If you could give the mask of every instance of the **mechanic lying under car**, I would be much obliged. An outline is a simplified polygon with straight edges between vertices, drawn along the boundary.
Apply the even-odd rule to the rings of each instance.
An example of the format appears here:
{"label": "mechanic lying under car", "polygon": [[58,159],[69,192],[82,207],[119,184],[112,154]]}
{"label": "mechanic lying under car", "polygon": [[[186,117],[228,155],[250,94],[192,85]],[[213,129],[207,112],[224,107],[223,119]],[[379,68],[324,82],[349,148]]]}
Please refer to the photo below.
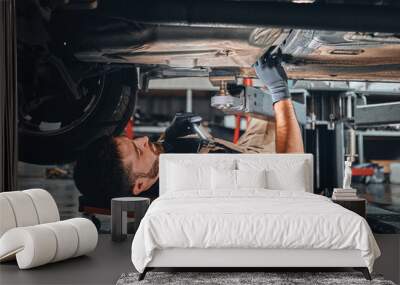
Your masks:
{"label": "mechanic lying under car", "polygon": [[300,153],[304,152],[301,134],[290,97],[285,71],[278,61],[270,55],[260,58],[255,65],[256,72],[261,81],[267,85],[270,91],[276,118],[274,123],[252,118],[246,131],[240,138],[237,145],[224,140],[216,139],[208,140],[193,136],[193,126],[199,121],[199,117],[193,114],[177,114],[171,125],[161,137],[155,142],[151,142],[148,137],[142,137],[131,140],[124,136],[103,138],[90,145],[77,161],[74,173],[74,177],[76,185],[87,201],[96,206],[110,208],[110,198],[131,195],[155,198],[158,194],[158,158],[161,153],[287,153]]}

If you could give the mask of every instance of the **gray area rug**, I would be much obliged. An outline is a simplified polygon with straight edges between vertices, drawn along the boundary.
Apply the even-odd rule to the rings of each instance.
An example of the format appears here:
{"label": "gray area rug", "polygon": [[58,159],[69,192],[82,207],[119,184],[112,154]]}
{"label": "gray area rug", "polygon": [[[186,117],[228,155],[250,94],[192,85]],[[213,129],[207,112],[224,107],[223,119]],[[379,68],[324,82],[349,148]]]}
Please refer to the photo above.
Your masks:
{"label": "gray area rug", "polygon": [[237,285],[247,284],[288,285],[306,284],[343,285],[357,284],[380,285],[396,285],[391,281],[385,280],[380,276],[373,275],[373,281],[366,280],[361,273],[357,272],[148,272],[144,280],[138,281],[138,273],[133,273],[123,274],[116,283],[118,285],[137,285],[155,284],[160,285],[164,284],[179,285],[190,284]]}

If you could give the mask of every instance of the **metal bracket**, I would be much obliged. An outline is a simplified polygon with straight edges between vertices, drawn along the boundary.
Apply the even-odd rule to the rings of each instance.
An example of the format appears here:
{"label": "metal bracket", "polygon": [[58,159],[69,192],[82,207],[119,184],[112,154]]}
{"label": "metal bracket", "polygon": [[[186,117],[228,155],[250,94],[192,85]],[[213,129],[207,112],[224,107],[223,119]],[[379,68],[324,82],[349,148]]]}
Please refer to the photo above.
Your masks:
{"label": "metal bracket", "polygon": [[[252,116],[271,121],[275,120],[275,113],[273,109],[272,100],[270,94],[258,88],[250,87],[244,87],[239,96],[233,96],[229,95],[221,96],[217,95],[212,97],[211,102],[211,106],[229,114],[248,114]],[[296,99],[292,100],[297,119],[300,124],[305,125],[307,121],[306,118],[306,102],[305,98],[309,93],[305,90],[298,89],[290,91],[292,95],[296,97]]]}
{"label": "metal bracket", "polygon": [[388,103],[375,104],[356,106],[354,120],[356,125],[360,126],[363,125],[376,125],[393,124],[400,123],[400,102],[392,102]]}

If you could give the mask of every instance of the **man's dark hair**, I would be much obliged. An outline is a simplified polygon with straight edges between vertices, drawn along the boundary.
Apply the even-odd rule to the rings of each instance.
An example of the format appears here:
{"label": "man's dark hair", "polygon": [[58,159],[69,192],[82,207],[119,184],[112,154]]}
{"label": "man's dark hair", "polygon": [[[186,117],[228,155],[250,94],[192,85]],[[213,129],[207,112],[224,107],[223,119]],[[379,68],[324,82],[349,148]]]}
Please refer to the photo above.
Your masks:
{"label": "man's dark hair", "polygon": [[126,196],[130,194],[131,188],[130,178],[127,173],[122,164],[121,158],[114,140],[112,137],[104,137],[92,143],[82,152],[76,163],[74,170],[74,178],[76,186],[84,196],[85,201],[90,201],[90,204],[104,204],[109,207],[110,199],[114,197]]}

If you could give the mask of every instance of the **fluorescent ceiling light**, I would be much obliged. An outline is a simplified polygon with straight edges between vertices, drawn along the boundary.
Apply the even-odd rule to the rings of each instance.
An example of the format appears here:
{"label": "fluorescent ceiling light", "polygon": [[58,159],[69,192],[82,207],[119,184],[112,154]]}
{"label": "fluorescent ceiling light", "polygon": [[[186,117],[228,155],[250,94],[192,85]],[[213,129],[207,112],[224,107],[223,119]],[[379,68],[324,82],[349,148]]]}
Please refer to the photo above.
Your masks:
{"label": "fluorescent ceiling light", "polygon": [[292,0],[293,3],[313,3],[316,1],[314,0]]}

